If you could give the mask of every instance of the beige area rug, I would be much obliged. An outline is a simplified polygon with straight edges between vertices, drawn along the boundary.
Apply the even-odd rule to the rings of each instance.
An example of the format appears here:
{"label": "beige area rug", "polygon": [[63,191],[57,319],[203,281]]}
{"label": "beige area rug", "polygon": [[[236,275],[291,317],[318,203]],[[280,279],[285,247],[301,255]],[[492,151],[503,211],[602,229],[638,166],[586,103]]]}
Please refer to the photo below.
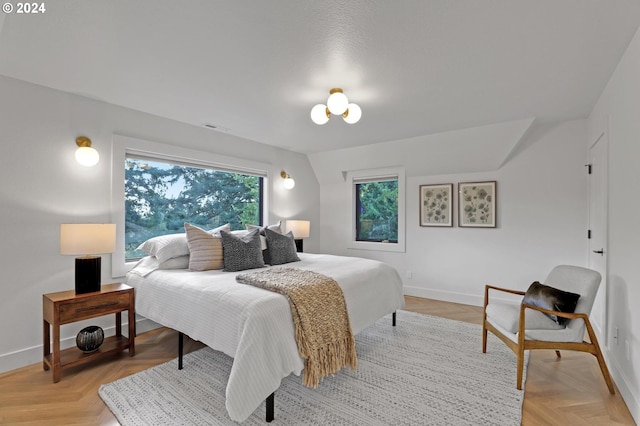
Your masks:
{"label": "beige area rug", "polygon": [[[520,425],[524,392],[516,389],[516,356],[502,343],[490,333],[487,354],[481,353],[481,326],[403,311],[397,313],[397,326],[392,328],[390,316],[382,319],[356,336],[359,363],[356,370],[345,369],[333,376],[324,379],[317,389],[303,387],[299,376],[292,375],[284,379],[276,394],[274,425]],[[122,425],[234,425],[225,410],[225,387],[233,359],[207,347],[184,356],[184,370],[178,370],[175,360],[102,386],[99,391],[101,397]],[[264,402],[243,424],[253,425],[264,424],[265,409]]]}

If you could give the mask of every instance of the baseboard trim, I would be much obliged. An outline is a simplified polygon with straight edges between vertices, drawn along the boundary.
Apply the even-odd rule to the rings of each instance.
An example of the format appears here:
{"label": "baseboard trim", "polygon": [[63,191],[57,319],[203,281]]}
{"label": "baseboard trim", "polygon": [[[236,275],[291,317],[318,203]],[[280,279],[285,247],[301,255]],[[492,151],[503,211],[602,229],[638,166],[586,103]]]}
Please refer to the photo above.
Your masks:
{"label": "baseboard trim", "polygon": [[634,394],[633,389],[627,381],[625,376],[620,372],[622,371],[621,367],[613,355],[607,347],[602,348],[602,349],[613,380],[616,386],[627,406],[635,422],[640,425],[640,397]]}
{"label": "baseboard trim", "polygon": [[404,285],[404,294],[408,296],[412,296],[431,299],[463,304],[477,306],[483,306],[484,302],[484,296],[479,296],[462,293],[439,290],[427,289],[420,287],[408,286]]}

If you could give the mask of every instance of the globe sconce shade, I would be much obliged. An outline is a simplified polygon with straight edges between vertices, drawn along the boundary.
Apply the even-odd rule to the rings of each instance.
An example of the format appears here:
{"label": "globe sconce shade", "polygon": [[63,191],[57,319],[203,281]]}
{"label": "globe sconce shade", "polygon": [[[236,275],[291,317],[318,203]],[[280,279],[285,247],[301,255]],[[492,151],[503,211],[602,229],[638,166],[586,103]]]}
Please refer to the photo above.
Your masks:
{"label": "globe sconce shade", "polygon": [[290,190],[295,187],[295,182],[293,178],[287,173],[285,171],[281,171],[280,175],[283,179],[283,187],[288,190]]}
{"label": "globe sconce shade", "polygon": [[75,157],[77,162],[82,165],[86,167],[91,167],[95,165],[99,162],[99,154],[97,150],[91,146],[91,140],[87,137],[81,136],[76,139],[76,144],[78,147],[75,153]]}

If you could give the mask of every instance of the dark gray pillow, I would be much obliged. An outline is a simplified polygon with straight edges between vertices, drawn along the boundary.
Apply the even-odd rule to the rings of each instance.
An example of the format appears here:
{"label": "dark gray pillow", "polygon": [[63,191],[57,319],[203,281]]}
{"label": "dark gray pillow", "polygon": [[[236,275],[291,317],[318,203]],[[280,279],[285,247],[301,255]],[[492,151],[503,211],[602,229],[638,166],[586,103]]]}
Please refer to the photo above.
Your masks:
{"label": "dark gray pillow", "polygon": [[[568,313],[574,313],[580,295],[573,293],[560,290],[540,283],[541,282],[535,281],[530,286],[525,294],[522,302],[527,304],[546,309]],[[558,324],[563,325],[568,321],[568,319],[545,313],[549,317]]]}
{"label": "dark gray pillow", "polygon": [[297,255],[297,252],[293,234],[291,231],[285,235],[284,235],[267,228],[265,230],[267,242],[267,248],[266,250],[270,265],[276,265],[299,261],[301,261]]}
{"label": "dark gray pillow", "polygon": [[225,231],[220,231],[222,240],[224,267],[224,271],[232,272],[264,267],[265,266],[263,258],[259,230],[256,229],[241,237],[237,236]]}

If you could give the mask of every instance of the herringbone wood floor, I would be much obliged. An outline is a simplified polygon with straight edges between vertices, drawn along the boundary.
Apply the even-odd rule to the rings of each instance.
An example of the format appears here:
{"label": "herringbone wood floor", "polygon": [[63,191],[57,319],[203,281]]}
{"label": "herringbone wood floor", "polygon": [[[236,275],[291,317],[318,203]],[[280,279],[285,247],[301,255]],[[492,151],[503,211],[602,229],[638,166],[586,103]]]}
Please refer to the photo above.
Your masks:
{"label": "herringbone wood floor", "polygon": [[[63,371],[60,382],[53,385],[50,371],[44,372],[40,363],[9,372],[0,374],[0,424],[23,425],[117,425],[118,423],[97,394],[100,385],[143,370],[175,358],[177,349],[177,332],[163,328],[139,335],[136,339],[136,356],[130,358],[126,352],[91,364]],[[556,360],[554,351],[532,351],[528,368],[523,411],[523,425],[631,425],[635,424],[620,395],[610,395],[602,378],[595,359],[590,354],[576,354],[564,352],[561,361]],[[456,304],[412,297],[407,297],[406,309],[413,311],[474,323],[481,324],[482,309],[478,307]],[[185,353],[200,348],[202,344],[185,339]]]}

